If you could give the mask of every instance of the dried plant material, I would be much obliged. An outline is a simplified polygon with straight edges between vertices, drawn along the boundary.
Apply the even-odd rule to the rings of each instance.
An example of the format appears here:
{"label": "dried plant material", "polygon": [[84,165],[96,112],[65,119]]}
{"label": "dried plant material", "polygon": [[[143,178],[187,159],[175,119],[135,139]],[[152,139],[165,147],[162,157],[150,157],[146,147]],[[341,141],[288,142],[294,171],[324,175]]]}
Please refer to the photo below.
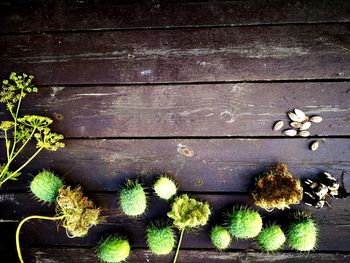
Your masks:
{"label": "dried plant material", "polygon": [[279,130],[283,127],[284,123],[281,119],[280,121],[276,122],[273,128],[274,131],[278,131]]}
{"label": "dried plant material", "polygon": [[266,209],[267,211],[271,211],[276,208],[282,210],[286,208],[293,204],[298,204],[302,198],[303,194],[303,190],[299,180],[295,179],[292,175],[288,170],[287,165],[283,164],[278,164],[276,168],[260,176],[256,181],[255,187],[251,193],[255,201],[255,205],[259,206]]}
{"label": "dried plant material", "polygon": [[305,130],[301,131],[298,133],[301,137],[306,137],[310,136],[310,132]]}
{"label": "dried plant material", "polygon": [[320,142],[316,141],[312,143],[310,147],[312,151],[316,151],[317,150],[319,146],[319,143]]}
{"label": "dried plant material", "polygon": [[292,136],[291,137],[296,135],[297,133],[297,131],[292,129],[287,130],[283,131],[284,134],[288,136]]}
{"label": "dried plant material", "polygon": [[298,120],[302,122],[305,121],[306,117],[305,113],[302,111],[298,109],[294,109],[295,115],[297,116]]}
{"label": "dried plant material", "polygon": [[322,120],[322,117],[318,116],[312,116],[310,119],[310,121],[314,123],[318,123],[322,122],[323,118]]}
{"label": "dried plant material", "polygon": [[297,129],[301,128],[303,125],[301,122],[296,122],[294,121],[290,123],[290,126]]}
{"label": "dried plant material", "polygon": [[99,222],[100,209],[96,207],[91,200],[84,196],[80,186],[72,190],[69,186],[64,186],[59,190],[59,194],[56,201],[56,214],[64,216],[60,223],[66,230],[68,236],[73,237],[82,237],[87,235],[89,229],[93,226],[97,225]]}
{"label": "dried plant material", "polygon": [[301,131],[308,130],[311,126],[311,122],[305,122],[305,124],[304,122],[300,128]]}
{"label": "dried plant material", "polygon": [[291,120],[297,122],[301,121],[300,120],[295,113],[291,112],[288,112],[288,115]]}

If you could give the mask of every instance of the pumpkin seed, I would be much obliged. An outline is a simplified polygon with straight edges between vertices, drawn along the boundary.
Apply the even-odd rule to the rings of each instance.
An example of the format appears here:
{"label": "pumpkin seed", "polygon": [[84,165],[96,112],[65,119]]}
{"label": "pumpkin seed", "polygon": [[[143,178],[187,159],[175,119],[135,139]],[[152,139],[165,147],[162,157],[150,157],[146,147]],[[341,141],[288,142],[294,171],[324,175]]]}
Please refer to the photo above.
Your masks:
{"label": "pumpkin seed", "polygon": [[293,121],[295,122],[291,122],[290,125],[291,127],[299,129],[300,128],[304,125],[303,124],[299,122]]}
{"label": "pumpkin seed", "polygon": [[303,124],[302,125],[300,128],[301,132],[302,131],[308,130],[311,126],[311,122],[306,122]]}
{"label": "pumpkin seed", "polygon": [[297,133],[297,131],[293,129],[291,129],[283,131],[284,134],[288,136],[295,136]]}
{"label": "pumpkin seed", "polygon": [[288,114],[289,118],[293,121],[298,122],[300,121],[296,114],[292,112],[288,112]]}
{"label": "pumpkin seed", "polygon": [[305,113],[302,111],[298,109],[294,109],[294,111],[296,115],[299,120],[300,121],[304,121],[306,117]]}
{"label": "pumpkin seed", "polygon": [[311,122],[315,123],[319,123],[323,120],[322,117],[318,116],[312,116],[310,119]]}
{"label": "pumpkin seed", "polygon": [[317,150],[319,146],[319,143],[320,142],[316,141],[312,143],[310,147],[312,151],[316,151]]}
{"label": "pumpkin seed", "polygon": [[298,133],[301,137],[306,137],[310,136],[310,132],[305,130],[301,131]]}
{"label": "pumpkin seed", "polygon": [[273,128],[274,131],[278,131],[279,130],[283,127],[284,123],[281,119],[280,121],[276,122]]}

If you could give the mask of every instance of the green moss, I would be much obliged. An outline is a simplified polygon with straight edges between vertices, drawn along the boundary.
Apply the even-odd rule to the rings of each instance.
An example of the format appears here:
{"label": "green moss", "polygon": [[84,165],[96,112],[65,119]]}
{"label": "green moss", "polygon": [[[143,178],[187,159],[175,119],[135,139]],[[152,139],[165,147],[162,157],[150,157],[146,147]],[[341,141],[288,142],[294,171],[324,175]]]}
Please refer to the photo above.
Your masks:
{"label": "green moss", "polygon": [[42,201],[51,203],[55,201],[58,194],[59,190],[63,185],[63,183],[61,179],[56,176],[52,172],[44,170],[35,176],[30,185],[30,188],[32,192],[36,197]]}
{"label": "green moss", "polygon": [[286,239],[286,238],[281,228],[277,225],[273,225],[271,226],[266,228],[262,230],[259,234],[256,239],[258,244],[262,250],[267,252],[271,251],[275,251],[281,248],[284,243]]}
{"label": "green moss", "polygon": [[143,187],[140,183],[132,181],[133,180],[129,180],[124,188],[120,193],[120,205],[122,210],[125,214],[129,216],[136,217],[142,215],[145,211],[147,207],[147,201],[146,194]]}
{"label": "green moss", "polygon": [[231,238],[230,234],[226,228],[221,226],[216,226],[211,230],[210,237],[213,244],[217,249],[222,250],[226,249],[230,244],[231,242]]}
{"label": "green moss", "polygon": [[312,250],[316,247],[317,239],[317,234],[318,230],[316,225],[314,221],[310,217],[310,216],[304,213],[297,213],[295,216],[295,221],[297,222],[291,224],[288,230],[287,236],[287,240],[290,247],[298,251],[308,251]]}
{"label": "green moss", "polygon": [[165,255],[169,254],[173,250],[175,243],[175,237],[173,229],[169,226],[162,227],[158,227],[153,225],[147,229],[147,244],[153,254],[158,255]]}
{"label": "green moss", "polygon": [[119,237],[111,236],[106,239],[101,241],[97,252],[99,259],[105,262],[114,263],[122,262],[122,261],[126,260],[129,255],[130,251],[130,246],[128,240]]}
{"label": "green moss", "polygon": [[243,208],[234,208],[233,212],[229,216],[229,224],[228,229],[231,234],[232,235],[237,238],[245,239],[252,238],[258,235],[262,228],[262,219],[258,212],[251,209],[242,207]]}
{"label": "green moss", "polygon": [[157,195],[162,199],[168,200],[176,194],[177,190],[176,183],[175,185],[174,181],[164,176],[162,176],[155,182],[154,187],[153,187]]}

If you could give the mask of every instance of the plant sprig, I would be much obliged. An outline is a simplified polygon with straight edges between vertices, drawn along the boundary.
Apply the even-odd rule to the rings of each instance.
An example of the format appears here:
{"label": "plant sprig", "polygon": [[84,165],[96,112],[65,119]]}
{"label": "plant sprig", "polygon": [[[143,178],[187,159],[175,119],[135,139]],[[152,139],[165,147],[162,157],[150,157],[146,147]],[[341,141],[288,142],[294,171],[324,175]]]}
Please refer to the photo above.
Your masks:
{"label": "plant sprig", "polygon": [[[21,170],[27,165],[44,149],[51,151],[55,151],[65,146],[61,141],[64,139],[63,135],[52,132],[48,126],[54,121],[47,117],[35,115],[31,115],[19,116],[21,104],[27,93],[38,92],[38,88],[32,85],[33,76],[25,74],[19,75],[12,71],[8,79],[4,80],[2,86],[0,93],[0,103],[4,104],[12,117],[12,120],[5,120],[0,123],[0,130],[4,132],[7,162],[4,164],[0,165],[0,188],[7,180],[17,180]],[[37,140],[36,150],[19,168],[12,172],[10,169],[10,165],[32,139]]]}

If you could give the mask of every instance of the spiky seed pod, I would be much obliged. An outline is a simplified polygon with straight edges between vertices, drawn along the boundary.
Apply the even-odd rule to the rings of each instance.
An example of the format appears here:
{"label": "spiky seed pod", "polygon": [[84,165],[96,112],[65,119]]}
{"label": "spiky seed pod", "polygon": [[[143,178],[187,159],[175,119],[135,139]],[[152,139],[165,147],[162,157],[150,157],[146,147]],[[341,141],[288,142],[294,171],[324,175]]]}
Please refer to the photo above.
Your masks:
{"label": "spiky seed pod", "polygon": [[231,242],[231,236],[227,229],[225,227],[221,226],[216,226],[211,230],[210,237],[213,244],[217,249],[222,250],[227,249]]}
{"label": "spiky seed pod", "polygon": [[175,243],[175,235],[173,229],[169,226],[158,227],[154,225],[151,225],[147,230],[147,242],[148,246],[153,254],[158,255],[165,255],[169,254],[173,250]]}
{"label": "spiky seed pod", "polygon": [[261,176],[257,179],[255,187],[251,193],[255,201],[255,205],[259,206],[266,209],[267,211],[271,211],[275,208],[283,210],[283,209],[288,208],[292,204],[298,204],[302,200],[303,194],[303,190],[300,181],[294,178],[288,170],[287,165],[283,164],[278,164],[276,168],[265,174]]}
{"label": "spiky seed pod", "polygon": [[130,253],[130,246],[128,240],[117,236],[111,236],[106,239],[101,241],[98,248],[97,254],[99,259],[103,261],[104,262],[112,263],[116,263],[121,262],[127,259]]}
{"label": "spiky seed pod", "polygon": [[56,211],[57,215],[64,215],[64,218],[60,221],[60,225],[66,228],[67,235],[71,237],[82,237],[86,235],[91,226],[97,225],[100,221],[99,214],[100,216],[100,209],[95,207],[92,201],[85,197],[80,187],[78,187],[72,190],[70,187],[63,187],[59,190],[59,194],[56,201]]}
{"label": "spiky seed pod", "polygon": [[276,225],[272,225],[262,230],[259,234],[256,239],[259,246],[262,250],[267,252],[274,251],[275,251],[281,248],[284,243],[286,239],[286,238],[280,226]]}
{"label": "spiky seed pod", "polygon": [[63,183],[61,179],[54,175],[54,173],[49,171],[44,170],[36,175],[32,181],[30,185],[31,192],[40,200],[44,202],[52,203],[55,202],[56,198],[58,195],[59,190],[63,185]]}
{"label": "spiky seed pod", "polygon": [[121,190],[120,194],[120,198],[119,200],[122,211],[127,215],[132,217],[136,217],[142,215],[145,211],[147,207],[147,199],[145,191],[142,185],[136,181],[128,180],[126,186]]}
{"label": "spiky seed pod", "polygon": [[287,241],[290,247],[298,251],[308,251],[313,250],[316,246],[317,240],[318,228],[314,221],[308,213],[302,212],[302,213],[298,212],[294,214],[294,222],[289,226],[287,234]]}
{"label": "spiky seed pod", "polygon": [[174,181],[169,178],[165,176],[162,176],[156,181],[153,187],[157,195],[162,199],[168,200],[174,196],[176,194],[177,190],[176,183],[175,185]]}
{"label": "spiky seed pod", "polygon": [[244,239],[252,238],[258,235],[262,228],[262,219],[258,212],[255,211],[246,207],[235,207],[230,215],[229,213],[229,222],[228,229],[231,234],[232,235],[237,238]]}

